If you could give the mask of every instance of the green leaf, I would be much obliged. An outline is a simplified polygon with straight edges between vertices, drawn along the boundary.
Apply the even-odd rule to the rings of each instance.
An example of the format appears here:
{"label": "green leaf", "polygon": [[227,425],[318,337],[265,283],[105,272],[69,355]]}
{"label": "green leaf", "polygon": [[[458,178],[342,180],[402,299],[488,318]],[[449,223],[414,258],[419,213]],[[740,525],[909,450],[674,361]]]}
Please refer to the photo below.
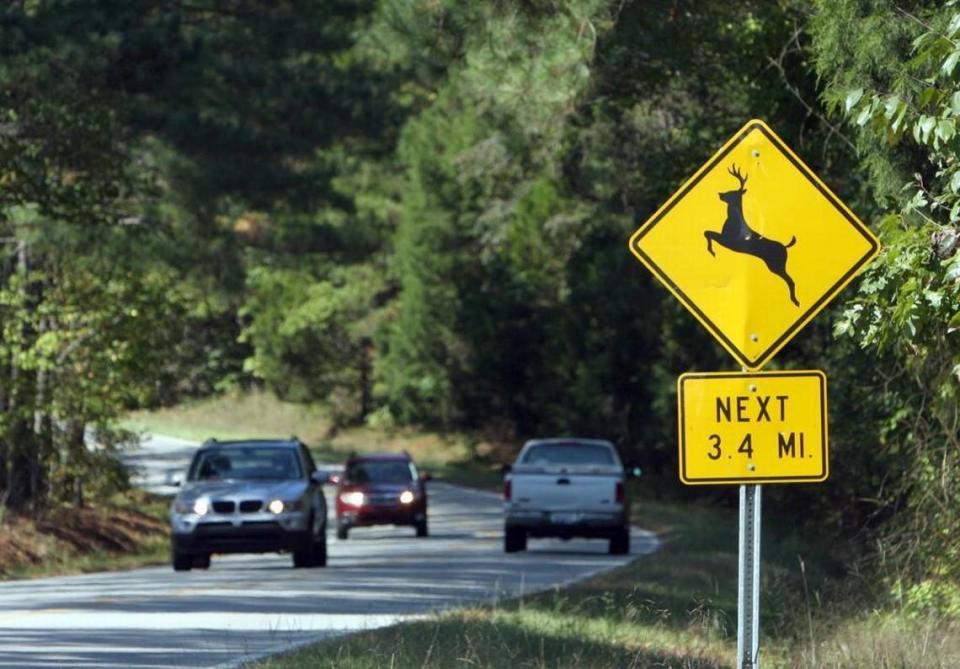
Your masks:
{"label": "green leaf", "polygon": [[923,115],[917,123],[916,126],[919,130],[919,141],[924,143],[928,141],[930,134],[937,124],[937,120],[935,117]]}
{"label": "green leaf", "polygon": [[923,108],[937,96],[939,92],[936,88],[928,87],[922,91],[917,100],[918,107]]}
{"label": "green leaf", "polygon": [[858,126],[863,126],[868,123],[872,116],[872,105],[864,107],[860,112],[855,121]]}
{"label": "green leaf", "polygon": [[956,129],[955,122],[951,119],[942,119],[937,123],[936,134],[938,138],[945,142],[950,141],[956,134]]}
{"label": "green leaf", "polygon": [[905,119],[908,108],[906,103],[901,102],[899,112],[896,117],[891,124],[891,128],[893,132],[899,134],[902,129],[903,123]]}
{"label": "green leaf", "polygon": [[951,109],[954,115],[960,116],[960,91],[956,91],[951,98]]}
{"label": "green leaf", "polygon": [[901,100],[898,95],[889,95],[884,102],[885,112],[886,119],[893,119],[899,108]]}
{"label": "green leaf", "polygon": [[854,89],[848,92],[845,101],[845,112],[849,114],[850,112],[862,98],[864,91],[862,88]]}
{"label": "green leaf", "polygon": [[960,49],[959,49],[952,52],[944,61],[941,69],[944,74],[948,76],[951,76],[955,67],[960,59]]}
{"label": "green leaf", "polygon": [[958,13],[953,15],[947,29],[948,36],[952,37],[957,34],[960,30],[960,13]]}
{"label": "green leaf", "polygon": [[952,333],[960,330],[960,311],[951,318],[947,325],[947,333]]}

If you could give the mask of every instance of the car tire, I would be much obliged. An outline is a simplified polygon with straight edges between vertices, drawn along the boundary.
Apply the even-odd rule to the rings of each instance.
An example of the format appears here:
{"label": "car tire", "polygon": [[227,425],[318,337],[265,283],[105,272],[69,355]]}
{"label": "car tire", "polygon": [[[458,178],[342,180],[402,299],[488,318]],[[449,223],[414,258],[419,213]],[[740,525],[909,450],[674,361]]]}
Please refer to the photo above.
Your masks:
{"label": "car tire", "polygon": [[506,527],[504,534],[504,549],[506,553],[522,552],[526,550],[527,546],[527,536],[524,530],[516,528]]}
{"label": "car tire", "polygon": [[192,567],[196,569],[201,569],[205,570],[210,568],[211,562],[211,554],[197,554],[192,557]]}
{"label": "car tire", "polygon": [[300,548],[293,550],[293,564],[294,568],[312,568],[326,565],[326,543],[325,532],[319,537],[313,534],[313,516],[308,521],[307,527],[309,528]]}
{"label": "car tire", "polygon": [[629,528],[623,527],[614,531],[609,540],[609,554],[614,555],[621,555],[628,554],[630,550],[630,535]]}
{"label": "car tire", "polygon": [[415,524],[416,534],[417,537],[429,537],[428,524],[426,519],[425,519]]}
{"label": "car tire", "polygon": [[338,526],[336,531],[336,535],[339,540],[346,540],[348,537],[349,529],[344,526]]}
{"label": "car tire", "polygon": [[328,560],[326,539],[325,537],[315,544],[314,551],[314,567],[323,567],[327,566],[327,558]]}
{"label": "car tire", "polygon": [[193,557],[192,555],[174,550],[172,552],[172,566],[174,571],[190,571],[193,566]]}

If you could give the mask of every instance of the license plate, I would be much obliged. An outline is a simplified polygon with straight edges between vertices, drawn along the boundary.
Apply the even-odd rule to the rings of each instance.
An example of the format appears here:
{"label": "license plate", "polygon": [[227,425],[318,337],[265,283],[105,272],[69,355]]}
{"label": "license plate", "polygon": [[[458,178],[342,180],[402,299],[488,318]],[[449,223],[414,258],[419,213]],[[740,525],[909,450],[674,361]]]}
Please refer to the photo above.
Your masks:
{"label": "license plate", "polygon": [[551,518],[552,522],[558,524],[570,524],[578,522],[580,518],[580,515],[576,513],[552,513]]}

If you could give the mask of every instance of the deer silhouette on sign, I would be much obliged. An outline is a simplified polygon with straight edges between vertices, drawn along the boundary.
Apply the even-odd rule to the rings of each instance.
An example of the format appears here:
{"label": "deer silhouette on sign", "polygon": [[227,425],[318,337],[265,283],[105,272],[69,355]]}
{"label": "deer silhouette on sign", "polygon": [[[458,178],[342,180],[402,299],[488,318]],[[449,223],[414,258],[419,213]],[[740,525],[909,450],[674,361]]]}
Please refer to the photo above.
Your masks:
{"label": "deer silhouette on sign", "polygon": [[785,244],[766,238],[750,228],[744,217],[742,206],[743,196],[747,191],[745,187],[747,176],[742,174],[733,164],[728,172],[739,181],[739,189],[719,193],[719,198],[727,204],[727,216],[719,233],[709,230],[703,232],[707,242],[707,250],[712,256],[716,256],[712,245],[714,241],[732,251],[754,256],[763,261],[770,272],[784,280],[789,290],[791,303],[800,306],[795,294],[795,283],[786,272],[787,250],[796,243],[796,236],[792,237],[789,243]]}

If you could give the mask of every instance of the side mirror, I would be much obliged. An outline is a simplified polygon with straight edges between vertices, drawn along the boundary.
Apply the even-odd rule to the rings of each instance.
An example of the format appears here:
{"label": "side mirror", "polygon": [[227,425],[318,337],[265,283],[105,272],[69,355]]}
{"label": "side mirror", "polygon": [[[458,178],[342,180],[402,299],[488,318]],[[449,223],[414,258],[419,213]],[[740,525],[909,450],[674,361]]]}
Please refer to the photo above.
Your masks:
{"label": "side mirror", "polygon": [[512,471],[512,465],[510,464],[503,464],[501,467],[500,471],[502,475],[506,475]]}
{"label": "side mirror", "polygon": [[425,473],[421,474],[420,478],[422,482],[428,482],[433,480],[433,476],[429,473]]}
{"label": "side mirror", "polygon": [[165,479],[165,484],[169,486],[176,487],[181,486],[184,480],[185,476],[183,472],[176,471],[178,472],[167,472]]}

